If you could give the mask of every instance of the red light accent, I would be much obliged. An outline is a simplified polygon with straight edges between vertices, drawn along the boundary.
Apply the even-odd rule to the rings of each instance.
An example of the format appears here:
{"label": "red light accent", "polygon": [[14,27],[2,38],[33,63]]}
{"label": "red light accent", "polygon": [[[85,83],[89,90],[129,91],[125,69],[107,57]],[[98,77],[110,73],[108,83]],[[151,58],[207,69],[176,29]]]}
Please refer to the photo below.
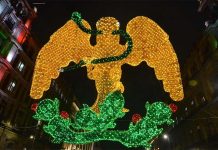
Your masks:
{"label": "red light accent", "polygon": [[18,43],[21,43],[23,38],[22,34],[20,33],[18,37],[17,38]]}
{"label": "red light accent", "polygon": [[31,24],[31,20],[29,19],[28,19],[25,24],[25,25],[27,29],[29,28]]}
{"label": "red light accent", "polygon": [[178,108],[177,105],[176,105],[172,103],[170,104],[169,105],[169,106],[172,112],[175,113],[176,112]]}
{"label": "red light accent", "polygon": [[32,109],[35,113],[36,112],[38,105],[39,104],[35,103],[31,105],[31,111]]}
{"label": "red light accent", "polygon": [[140,118],[142,118],[140,114],[133,114],[132,118],[132,122],[135,123],[136,123],[142,119]]}
{"label": "red light accent", "polygon": [[26,36],[25,31],[21,31],[17,38],[18,43],[23,44],[25,42],[26,38]]}
{"label": "red light accent", "polygon": [[69,118],[69,114],[65,111],[61,111],[61,114],[60,114],[62,118],[66,119]]}

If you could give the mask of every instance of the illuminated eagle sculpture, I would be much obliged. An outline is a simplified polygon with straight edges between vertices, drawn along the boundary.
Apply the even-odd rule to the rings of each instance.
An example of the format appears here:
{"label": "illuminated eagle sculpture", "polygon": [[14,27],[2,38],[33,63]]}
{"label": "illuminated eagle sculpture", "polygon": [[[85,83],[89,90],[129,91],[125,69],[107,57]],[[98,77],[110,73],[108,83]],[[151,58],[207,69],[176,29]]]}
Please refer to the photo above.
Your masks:
{"label": "illuminated eagle sculpture", "polygon": [[[89,78],[95,81],[98,96],[92,107],[94,111],[98,112],[98,104],[103,101],[108,93],[118,90],[122,92],[125,90],[120,80],[122,72],[121,67],[124,64],[129,64],[133,66],[137,66],[144,61],[151,67],[154,68],[157,79],[163,81],[163,86],[165,91],[170,93],[171,98],[176,101],[182,100],[184,95],[182,85],[179,65],[177,57],[172,45],[171,44],[168,36],[155,22],[148,18],[143,16],[139,16],[132,19],[127,25],[126,32],[119,30],[119,23],[114,17],[102,17],[96,24],[97,30],[92,30],[89,24],[81,18],[80,14],[74,12],[71,19],[62,27],[55,32],[50,38],[49,42],[43,46],[38,55],[35,68],[30,95],[35,99],[40,99],[45,91],[49,89],[52,79],[56,79],[60,75],[60,70],[65,70],[63,68],[68,66],[70,62],[75,62],[79,66],[87,66],[87,73]],[[90,43],[90,38],[91,34],[96,34],[96,45],[92,46]],[[120,36],[123,36],[127,43],[124,45],[119,44]]]}

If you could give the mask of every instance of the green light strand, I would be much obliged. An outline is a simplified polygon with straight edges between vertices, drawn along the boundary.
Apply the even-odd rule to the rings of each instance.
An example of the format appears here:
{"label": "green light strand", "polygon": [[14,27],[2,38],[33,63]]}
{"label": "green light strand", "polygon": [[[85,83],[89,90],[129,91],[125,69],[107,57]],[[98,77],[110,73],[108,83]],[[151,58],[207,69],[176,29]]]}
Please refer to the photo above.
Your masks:
{"label": "green light strand", "polygon": [[88,34],[97,35],[98,34],[102,34],[102,31],[98,30],[87,29],[83,24],[82,21],[82,17],[80,13],[78,12],[73,12],[71,18],[78,26],[82,31]]}
{"label": "green light strand", "polygon": [[[121,55],[117,56],[108,57],[97,59],[92,60],[91,63],[94,64],[105,63],[109,62],[118,61],[123,59],[127,57],[131,52],[133,47],[133,43],[131,38],[128,33],[127,33],[122,30],[116,30],[118,31],[113,31],[112,35],[113,34],[119,34],[124,37],[127,42],[128,48],[127,46],[127,50],[122,53]],[[62,68],[64,72],[73,70],[81,67],[85,65],[86,64],[82,59],[79,63],[72,66],[67,67],[63,68]]]}
{"label": "green light strand", "polygon": [[121,55],[117,56],[108,57],[97,59],[92,60],[91,62],[92,64],[105,63],[109,62],[118,61],[123,59],[127,57],[131,52],[133,47],[133,43],[131,38],[129,34],[122,30],[115,30],[117,31],[113,31],[112,34],[114,35],[119,34],[124,37],[124,38],[127,42],[128,48],[127,46],[127,50],[122,53]]}
{"label": "green light strand", "polygon": [[80,60],[79,63],[73,65],[68,67],[61,68],[60,71],[61,72],[71,71],[82,67],[83,66],[87,64],[82,60]]}
{"label": "green light strand", "polygon": [[[147,110],[147,115],[135,124],[130,123],[128,130],[121,131],[119,130],[111,130],[111,128],[114,128],[116,124],[113,122],[118,118],[124,117],[124,113],[121,111],[124,106],[124,98],[120,92],[116,91],[108,95],[103,103],[99,105],[100,111],[99,115],[94,112],[86,105],[76,114],[76,118],[72,121],[69,119],[65,119],[60,116],[58,108],[59,104],[57,98],[53,101],[49,99],[44,100],[39,102],[34,118],[39,120],[48,121],[48,125],[43,126],[44,131],[52,136],[54,143],[60,143],[62,142],[76,144],[85,144],[99,141],[104,140],[117,141],[128,147],[137,147],[142,146],[147,148],[151,147],[150,141],[158,136],[164,130],[158,126],[165,124],[171,125],[174,121],[170,118],[172,114],[170,109],[167,105],[162,102],[156,102],[152,104],[146,103],[145,107]],[[80,133],[78,130],[80,128]],[[81,132],[82,128],[83,132]]]}

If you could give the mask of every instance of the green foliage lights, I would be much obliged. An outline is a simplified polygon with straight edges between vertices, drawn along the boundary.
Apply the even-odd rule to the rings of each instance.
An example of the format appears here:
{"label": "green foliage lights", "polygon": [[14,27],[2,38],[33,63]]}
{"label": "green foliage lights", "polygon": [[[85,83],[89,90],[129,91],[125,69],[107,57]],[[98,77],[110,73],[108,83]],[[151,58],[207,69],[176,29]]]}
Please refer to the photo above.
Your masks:
{"label": "green foliage lights", "polygon": [[58,112],[59,106],[59,101],[56,97],[55,100],[48,99],[41,101],[40,102],[37,107],[36,111],[36,115],[32,116],[36,119],[44,121],[48,121],[52,120],[54,116],[58,116],[59,114],[59,110]]}
{"label": "green foliage lights", "polygon": [[118,92],[111,93],[106,97],[104,102],[99,106],[100,112],[99,114],[98,114],[92,110],[90,108],[88,105],[83,105],[84,107],[81,111],[77,112],[74,122],[72,125],[73,128],[78,129],[88,130],[97,131],[103,131],[109,128],[114,128],[116,125],[117,124],[113,122],[118,118],[122,118],[125,114],[125,113],[121,111],[124,106],[124,98],[121,93],[117,91]]}
{"label": "green foliage lights", "polygon": [[[147,114],[141,120],[134,124],[131,122],[128,129],[123,131],[117,130],[112,130],[117,125],[114,121],[118,118],[122,118],[125,114],[122,110],[124,107],[124,98],[120,92],[116,90],[116,92],[111,93],[106,97],[104,102],[99,106],[100,111],[99,114],[95,113],[88,105],[84,105],[82,109],[77,113],[75,119],[71,121],[71,119],[67,118],[63,118],[60,114],[58,109],[59,103],[57,99],[53,100],[47,99],[39,102],[34,118],[39,120],[48,121],[48,125],[44,125],[43,129],[46,133],[50,134],[53,138],[53,143],[60,143],[62,142],[76,144],[83,144],[105,140],[117,141],[128,147],[137,147],[142,146],[147,148],[151,147],[150,141],[161,133],[163,129],[158,126],[165,124],[171,125],[174,121],[170,118],[172,114],[171,109],[167,105],[162,102],[156,102],[152,104],[146,103],[145,107],[147,110]],[[83,130],[83,132],[80,131]]]}

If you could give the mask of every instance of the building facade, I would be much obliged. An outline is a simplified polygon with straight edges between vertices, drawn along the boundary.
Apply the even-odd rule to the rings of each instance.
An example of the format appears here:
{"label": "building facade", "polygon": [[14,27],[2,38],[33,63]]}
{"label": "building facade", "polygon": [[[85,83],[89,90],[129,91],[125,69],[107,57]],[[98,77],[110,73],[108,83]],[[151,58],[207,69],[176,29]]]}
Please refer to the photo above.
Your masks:
{"label": "building facade", "polygon": [[[218,33],[217,16],[212,8],[216,8],[218,6],[215,2],[209,1],[202,1],[201,5],[198,10],[203,14],[206,13],[208,14],[204,16],[211,16],[205,20],[210,22],[205,24],[206,28],[201,38],[197,41],[195,45],[191,51],[190,55],[187,59],[182,72],[182,76],[184,88],[185,97],[183,101],[179,103],[179,108],[174,116],[175,122],[174,128],[173,128],[167,132],[169,137],[166,143],[170,149],[177,150],[183,150],[185,149],[190,150],[194,149],[203,150],[213,150],[217,149],[218,145],[218,78]],[[212,5],[214,7],[207,8],[207,7]],[[212,15],[208,15],[211,11]]]}
{"label": "building facade", "polygon": [[[69,88],[65,85],[64,80],[65,76],[64,75],[60,75],[58,79],[52,81],[50,88],[44,95],[43,98],[47,98],[51,99],[58,98],[60,101],[60,110],[67,111],[70,115],[72,119],[75,118],[76,113],[79,111],[79,106],[81,105],[73,93],[70,92],[73,90],[69,90]],[[61,149],[68,150],[93,150],[94,148],[94,143],[86,144],[74,144],[64,143],[61,145]],[[43,133],[43,130],[40,131]],[[84,132],[82,131],[77,131],[80,132]],[[41,137],[42,139],[44,138],[42,137]],[[41,135],[43,135],[42,133]]]}
{"label": "building facade", "polygon": [[171,147],[174,149],[213,149],[218,146],[218,110],[217,112],[218,104],[218,87],[217,89],[218,81],[218,54],[217,41],[214,36],[209,34],[205,34],[193,50],[189,59],[188,59],[184,69],[183,75],[184,83],[185,98],[183,102],[180,102],[179,109],[175,116],[176,121],[175,126],[169,133],[171,140]]}
{"label": "building facade", "polygon": [[[34,67],[36,58],[40,48],[39,44],[36,41],[31,31],[32,22],[37,17],[36,9],[31,7],[26,0],[0,0],[0,149],[56,149],[79,150],[93,150],[94,143],[82,145],[62,144],[59,145],[51,143],[51,137],[44,133],[42,128],[44,123],[34,120],[32,117],[34,112],[31,111],[31,104],[34,102],[29,95]],[[42,99],[48,98],[50,99],[59,98],[61,109],[67,111],[71,116],[73,118],[79,109],[76,105],[79,105],[78,101],[73,96],[70,90],[65,86],[61,76],[57,80],[53,80],[49,90],[43,94]]]}
{"label": "building facade", "polygon": [[34,130],[37,126],[37,122],[32,119],[32,113],[30,109],[31,101],[29,94],[34,66],[35,59],[39,49],[39,47],[37,43],[34,39],[31,33],[31,26],[32,22],[36,17],[36,12],[29,5],[26,0],[0,0],[0,121],[1,125],[0,130],[0,149],[4,149],[9,148],[13,149],[14,147],[18,148],[25,147],[25,143],[32,142],[30,136]]}
{"label": "building facade", "polygon": [[[61,75],[57,78],[58,79],[52,80],[49,90],[44,93],[42,99],[52,99],[58,98],[60,103],[60,111],[67,111],[71,119],[75,118],[76,113],[79,111],[79,106],[80,108],[81,104],[77,99],[72,91],[67,87],[65,81],[64,83],[64,78],[66,78],[63,74],[59,74]],[[57,148],[67,150],[93,150],[94,148],[94,143],[84,144],[78,144],[62,143],[61,145],[53,144],[54,148]],[[38,142],[43,143],[43,142],[48,143],[52,143],[51,140],[50,135],[45,134],[42,128],[42,124],[40,124],[36,136],[38,140]],[[38,149],[42,149],[44,147],[40,147],[39,145]],[[81,132],[83,131],[79,131],[77,132]],[[51,144],[50,147],[52,146]]]}

